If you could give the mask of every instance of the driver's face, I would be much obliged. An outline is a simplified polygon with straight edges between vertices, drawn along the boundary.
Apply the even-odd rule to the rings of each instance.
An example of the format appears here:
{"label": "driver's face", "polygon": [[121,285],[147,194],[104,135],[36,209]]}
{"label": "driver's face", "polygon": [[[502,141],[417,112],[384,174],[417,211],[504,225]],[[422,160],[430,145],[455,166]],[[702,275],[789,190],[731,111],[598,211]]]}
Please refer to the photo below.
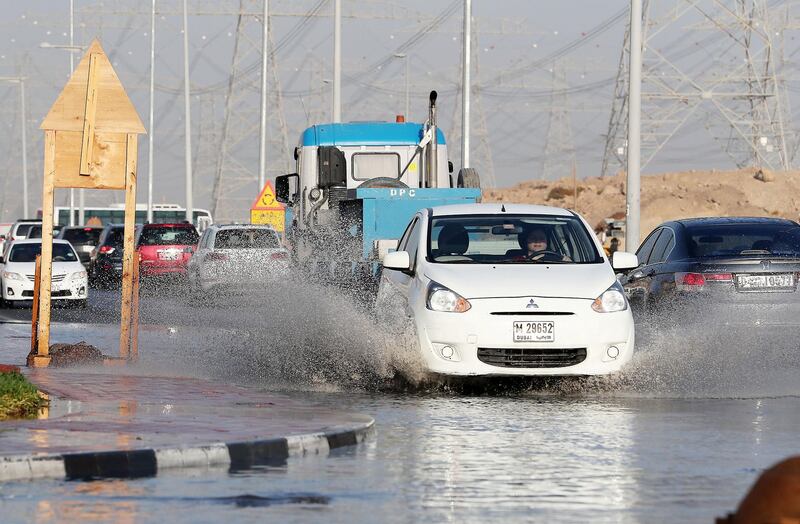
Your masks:
{"label": "driver's face", "polygon": [[547,249],[547,242],[546,237],[544,233],[539,231],[534,231],[529,234],[526,240],[528,251],[534,252],[537,251],[542,251]]}

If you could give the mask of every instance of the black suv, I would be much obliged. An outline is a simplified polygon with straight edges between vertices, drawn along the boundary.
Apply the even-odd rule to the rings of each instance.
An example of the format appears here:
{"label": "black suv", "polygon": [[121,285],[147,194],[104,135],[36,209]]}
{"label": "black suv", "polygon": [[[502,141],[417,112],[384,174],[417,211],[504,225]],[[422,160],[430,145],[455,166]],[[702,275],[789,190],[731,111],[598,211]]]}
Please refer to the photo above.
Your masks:
{"label": "black suv", "polygon": [[[106,287],[117,284],[121,281],[123,266],[124,224],[107,224],[101,233],[96,247],[91,251],[88,271],[90,284],[96,287]],[[137,223],[137,228],[141,226]]]}

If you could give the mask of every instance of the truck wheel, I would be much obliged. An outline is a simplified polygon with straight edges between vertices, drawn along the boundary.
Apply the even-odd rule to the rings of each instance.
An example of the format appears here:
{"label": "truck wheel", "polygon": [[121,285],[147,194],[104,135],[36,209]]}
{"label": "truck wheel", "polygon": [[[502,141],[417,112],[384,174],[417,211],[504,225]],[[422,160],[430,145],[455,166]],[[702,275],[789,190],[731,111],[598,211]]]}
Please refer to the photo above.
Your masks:
{"label": "truck wheel", "polygon": [[364,182],[357,187],[362,188],[408,188],[408,185],[401,181],[393,178],[387,177],[377,177],[371,179]]}
{"label": "truck wheel", "polygon": [[458,173],[457,180],[457,188],[476,188],[480,189],[480,182],[478,173],[475,168],[461,168]]}

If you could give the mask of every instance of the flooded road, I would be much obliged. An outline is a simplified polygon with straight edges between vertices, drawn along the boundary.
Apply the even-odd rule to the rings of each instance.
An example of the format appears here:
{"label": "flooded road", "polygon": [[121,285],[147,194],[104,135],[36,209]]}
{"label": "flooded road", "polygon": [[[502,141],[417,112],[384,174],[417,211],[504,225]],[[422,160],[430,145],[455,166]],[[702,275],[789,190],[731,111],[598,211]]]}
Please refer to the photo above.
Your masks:
{"label": "flooded road", "polygon": [[[394,365],[413,373],[413,359],[395,357],[403,351],[387,343],[378,330],[353,309],[310,294],[306,321],[298,323],[292,311],[221,304],[201,310],[203,324],[186,321],[142,327],[142,368],[163,370],[170,366],[188,373],[232,380],[255,388],[283,392],[302,402],[369,414],[376,419],[376,435],[366,445],[334,452],[330,456],[291,459],[284,465],[240,473],[217,470],[166,471],[155,478],[125,481],[71,482],[21,482],[0,484],[0,513],[5,521],[255,522],[268,520],[286,522],[440,522],[501,520],[508,522],[708,522],[733,510],[763,468],[800,451],[796,435],[800,422],[800,361],[793,333],[784,333],[767,345],[761,335],[720,331],[643,333],[639,353],[626,375],[612,379],[540,383],[474,392],[454,391],[442,384],[398,390],[389,379]],[[114,344],[116,325],[93,324],[88,331],[77,324],[55,325],[56,337],[95,339]],[[0,325],[3,336],[2,362],[24,357],[26,325]],[[159,308],[178,308],[150,301],[151,318]],[[311,310],[311,301],[326,307]]]}

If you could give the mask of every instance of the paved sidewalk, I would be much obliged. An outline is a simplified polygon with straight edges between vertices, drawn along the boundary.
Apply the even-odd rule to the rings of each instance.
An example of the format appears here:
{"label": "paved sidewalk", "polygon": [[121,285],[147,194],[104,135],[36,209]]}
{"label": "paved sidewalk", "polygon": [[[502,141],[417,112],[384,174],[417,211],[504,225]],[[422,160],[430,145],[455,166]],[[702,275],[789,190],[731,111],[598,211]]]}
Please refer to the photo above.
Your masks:
{"label": "paved sidewalk", "polygon": [[326,452],[332,448],[359,443],[372,431],[373,420],[368,416],[303,405],[284,396],[264,393],[241,387],[198,379],[135,375],[124,368],[48,369],[29,370],[26,374],[40,389],[53,396],[50,409],[38,420],[4,422],[0,427],[0,480],[30,477],[52,477],[81,478],[146,476],[155,474],[159,468],[229,464],[236,470],[287,458],[291,455]]}

